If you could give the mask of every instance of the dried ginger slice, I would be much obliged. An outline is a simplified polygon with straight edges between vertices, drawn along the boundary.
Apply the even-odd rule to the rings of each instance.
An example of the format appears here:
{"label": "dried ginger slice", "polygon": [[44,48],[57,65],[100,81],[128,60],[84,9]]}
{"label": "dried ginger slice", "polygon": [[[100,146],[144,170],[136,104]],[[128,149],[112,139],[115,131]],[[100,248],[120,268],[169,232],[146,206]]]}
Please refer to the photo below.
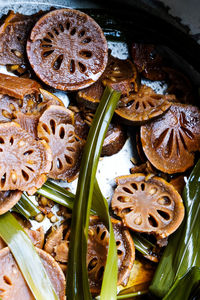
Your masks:
{"label": "dried ginger slice", "polygon": [[159,238],[165,238],[174,232],[180,225],[184,216],[184,206],[181,197],[174,187],[162,178],[149,176],[142,173],[137,173],[131,175],[121,176],[116,178],[117,188],[115,189],[111,204],[112,208],[116,214],[122,218],[124,224],[129,228],[135,231],[139,232],[155,234]]}
{"label": "dried ginger slice", "polygon": [[38,137],[45,140],[49,145],[52,151],[53,156],[53,160],[51,169],[49,173],[49,177],[56,179],[61,179],[71,181],[75,179],[77,175],[79,170],[82,153],[82,143],[75,134],[75,129],[73,125],[74,121],[74,114],[70,110],[60,106],[54,105],[50,105],[44,112],[40,118],[38,126]]}
{"label": "dried ginger slice", "polygon": [[158,119],[142,126],[141,127],[141,140],[144,153],[153,166],[159,170],[166,173],[171,174],[177,173],[185,171],[194,164],[194,151],[200,151],[200,112],[198,108],[194,106],[181,104],[173,104],[167,112]]}
{"label": "dried ginger slice", "polygon": [[125,98],[126,99],[121,99],[117,108],[115,111],[117,115],[121,117],[125,122],[133,124],[140,124],[146,122],[151,119],[157,117],[161,115],[168,110],[171,105],[170,101],[175,99],[175,95],[164,95],[156,94],[153,89],[147,86],[142,85],[138,92],[132,95],[129,99]]}
{"label": "dried ginger slice", "polygon": [[37,141],[24,130],[20,128],[18,124],[14,122],[0,124],[0,191],[15,190],[27,191],[30,194],[34,194],[38,188],[40,188],[46,180],[46,175],[49,171],[51,167],[52,156],[51,151],[49,147],[45,141]]}

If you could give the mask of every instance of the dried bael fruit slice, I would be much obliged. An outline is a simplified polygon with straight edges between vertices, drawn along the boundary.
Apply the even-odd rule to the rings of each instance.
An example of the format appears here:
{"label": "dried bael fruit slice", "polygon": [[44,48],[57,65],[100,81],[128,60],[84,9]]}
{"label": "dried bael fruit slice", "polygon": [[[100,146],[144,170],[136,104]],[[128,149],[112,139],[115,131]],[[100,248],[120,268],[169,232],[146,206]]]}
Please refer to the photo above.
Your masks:
{"label": "dried bael fruit slice", "polygon": [[[87,260],[89,281],[91,292],[95,294],[99,293],[101,286],[102,278],[106,261],[107,254],[109,242],[109,233],[105,226],[98,217],[91,217],[90,220],[88,235],[88,253]],[[113,228],[117,247],[118,263],[118,285],[126,285],[129,277],[130,272],[132,268],[135,257],[135,249],[133,241],[130,234],[128,230],[123,227],[121,222],[114,219],[112,219]]]}
{"label": "dried bael fruit slice", "polygon": [[26,42],[30,30],[36,20],[36,16],[28,16],[17,13],[11,11],[0,28],[0,65],[12,64],[16,65],[25,63],[25,52]]}
{"label": "dried bael fruit slice", "polygon": [[[34,300],[35,298],[31,292],[17,264],[8,247],[0,250],[0,266],[1,264],[0,273],[0,296],[5,300],[19,300],[23,299],[30,300]],[[51,281],[56,293],[60,300],[65,300],[65,278],[63,273],[56,261],[47,253],[40,249],[36,248],[37,251],[41,259],[47,273]]]}
{"label": "dried bael fruit slice", "polygon": [[20,126],[16,123],[12,122],[10,123],[4,123],[0,124],[0,191],[15,190],[27,191],[30,194],[34,194],[37,189],[41,187],[46,180],[46,175],[49,171],[51,167],[52,156],[51,151],[49,147],[45,141],[37,141],[24,130],[20,128]]}
{"label": "dried bael fruit slice", "polygon": [[37,97],[39,93],[40,84],[37,82],[31,79],[25,78],[21,78],[14,76],[7,75],[0,73],[0,94],[5,94],[15,98],[23,100],[25,96],[33,97],[37,98]]}
{"label": "dried bael fruit slice", "polygon": [[169,174],[183,172],[194,164],[194,151],[200,151],[200,113],[198,108],[190,105],[177,104],[173,104],[167,112],[167,113],[158,119],[147,124],[141,127],[141,141],[144,152],[151,164],[159,170]]}
{"label": "dried bael fruit slice", "polygon": [[111,204],[112,208],[116,214],[121,217],[125,225],[135,231],[154,234],[163,239],[175,231],[180,225],[184,216],[184,206],[181,197],[174,187],[161,178],[149,176],[142,173],[137,173],[131,175],[121,176],[116,179],[117,184],[117,188],[115,189]]}
{"label": "dried bael fruit slice", "polygon": [[38,21],[32,30],[27,46],[27,54],[31,65],[38,76],[42,80],[47,84],[55,88],[63,90],[77,90],[88,86],[95,82],[102,75],[107,63],[107,43],[102,30],[94,20],[86,14],[76,10],[68,9],[62,9],[49,12]]}
{"label": "dried bael fruit slice", "polygon": [[144,77],[149,79],[152,80],[163,80],[166,78],[166,74],[163,70],[162,68],[163,64],[163,59],[159,53],[158,52],[155,45],[149,44],[143,44],[133,43],[132,45],[131,52],[133,60],[136,65],[138,70]]}
{"label": "dried bael fruit slice", "polygon": [[21,191],[2,191],[4,192],[0,192],[0,215],[3,214],[9,210],[20,200],[22,193]]}
{"label": "dried bael fruit slice", "polygon": [[53,160],[51,169],[49,173],[49,177],[56,179],[61,179],[65,180],[70,181],[74,180],[79,170],[82,153],[83,143],[79,140],[75,134],[75,130],[73,124],[74,120],[74,116],[72,112],[64,107],[59,106],[55,105],[51,105],[46,109],[42,115],[39,120],[38,129],[38,137],[45,140],[49,145],[52,151],[53,156]]}
{"label": "dried bael fruit slice", "polygon": [[147,86],[142,85],[138,93],[133,94],[130,99],[121,99],[117,108],[115,111],[126,123],[136,124],[140,124],[145,122],[151,119],[159,116],[163,114],[171,105],[170,101],[174,100],[176,96],[170,95],[164,95],[156,94],[153,89]]}
{"label": "dried bael fruit slice", "polygon": [[122,95],[121,99],[125,98],[126,101],[131,100],[132,94],[139,90],[139,81],[137,71],[135,65],[129,60],[122,60],[111,55],[110,55],[108,59],[108,63],[106,68],[103,74],[99,80],[94,84],[88,88],[79,91],[77,95],[77,99],[78,103],[82,104],[86,107],[90,109],[96,109],[101,98],[104,90],[104,86],[109,86],[114,89],[120,91]]}

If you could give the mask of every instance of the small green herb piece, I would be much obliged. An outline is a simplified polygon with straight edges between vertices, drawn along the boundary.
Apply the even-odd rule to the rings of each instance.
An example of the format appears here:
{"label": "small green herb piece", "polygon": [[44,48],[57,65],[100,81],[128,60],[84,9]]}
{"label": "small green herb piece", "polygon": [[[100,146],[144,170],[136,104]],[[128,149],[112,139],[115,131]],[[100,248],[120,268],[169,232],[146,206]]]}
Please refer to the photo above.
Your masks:
{"label": "small green herb piece", "polygon": [[[185,186],[183,194],[183,198],[185,207],[185,216],[184,220],[182,224],[175,234],[170,237],[168,245],[165,250],[158,266],[150,288],[151,292],[158,297],[163,298],[167,294],[169,290],[177,279],[183,276],[193,267],[200,267],[200,229],[200,200],[200,159],[192,171],[192,172]],[[187,291],[187,285],[184,290]],[[200,280],[200,276],[199,279],[195,277],[196,279]]]}
{"label": "small green herb piece", "polygon": [[71,300],[92,299],[89,287],[86,259],[87,253],[88,228],[94,185],[97,167],[103,143],[107,129],[117,104],[120,97],[120,93],[116,92],[109,88],[106,88],[100,102],[90,129],[87,141],[84,150],[80,171],[76,195],[74,202],[72,218],[72,227],[69,249],[69,261],[67,271],[67,297]]}
{"label": "small green herb piece", "polygon": [[40,211],[36,206],[29,198],[25,193],[23,193],[20,200],[18,202],[12,209],[12,210],[17,212],[24,216],[27,220],[34,217],[40,213]]}
{"label": "small green herb piece", "polygon": [[7,212],[6,214],[0,216],[0,235],[10,249],[26,281],[36,300],[59,300],[58,296],[57,296],[49,278],[37,253],[31,241],[17,220],[13,217],[11,213]]}

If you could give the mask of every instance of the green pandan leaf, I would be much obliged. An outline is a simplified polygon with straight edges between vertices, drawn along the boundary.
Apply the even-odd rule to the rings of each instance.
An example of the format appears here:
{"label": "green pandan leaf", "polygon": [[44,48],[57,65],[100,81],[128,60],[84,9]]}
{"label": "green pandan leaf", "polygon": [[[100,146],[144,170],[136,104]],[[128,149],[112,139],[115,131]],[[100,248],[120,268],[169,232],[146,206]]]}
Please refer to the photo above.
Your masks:
{"label": "green pandan leaf", "polygon": [[[185,217],[183,222],[179,229],[169,238],[169,243],[165,250],[157,269],[150,288],[151,293],[161,298],[165,296],[168,292],[174,283],[177,279],[183,276],[193,267],[200,267],[200,220],[200,159],[192,171],[184,189],[183,195],[183,199],[185,206]],[[185,297],[184,300],[188,300]]]}

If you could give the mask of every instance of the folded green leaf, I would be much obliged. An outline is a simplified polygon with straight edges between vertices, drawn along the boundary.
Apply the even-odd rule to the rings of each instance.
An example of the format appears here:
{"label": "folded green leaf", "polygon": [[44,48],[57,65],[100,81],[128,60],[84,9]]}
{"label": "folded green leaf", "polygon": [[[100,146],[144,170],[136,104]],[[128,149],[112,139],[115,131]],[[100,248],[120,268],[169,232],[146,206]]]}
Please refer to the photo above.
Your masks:
{"label": "folded green leaf", "polygon": [[55,292],[50,280],[36,251],[30,239],[16,219],[9,212],[0,216],[0,235],[1,237],[9,247],[12,253],[15,258],[20,269],[26,281],[36,300],[59,300],[59,299]]}
{"label": "folded green leaf", "polygon": [[144,238],[144,237],[139,234],[135,233],[132,234],[133,238],[135,247],[139,252],[145,256],[147,256],[151,255],[151,254],[156,247],[155,245],[148,240]]}
{"label": "folded green leaf", "polygon": [[[200,299],[200,268],[198,267],[192,267],[185,275],[177,279],[167,294],[163,299],[164,300],[169,300],[174,299],[178,300],[197,299],[195,300]],[[198,294],[198,298],[196,297]]]}
{"label": "folded green leaf", "polygon": [[184,189],[183,196],[185,207],[185,216],[184,220],[182,224],[175,234],[170,237],[168,245],[165,250],[157,269],[151,285],[150,287],[150,291],[157,296],[161,298],[165,296],[176,280],[181,277],[184,276],[189,269],[194,266],[200,267],[200,229],[200,200],[200,159],[192,171]]}
{"label": "folded green leaf", "polygon": [[108,204],[106,200],[103,196],[99,187],[97,180],[95,180],[94,190],[92,203],[98,215],[104,223],[109,231],[110,233],[109,245],[106,264],[102,283],[100,298],[101,300],[106,299],[112,300],[116,299],[117,289],[117,285],[118,265],[117,263],[118,261],[116,243],[113,228],[110,217],[109,212]]}
{"label": "folded green leaf", "polygon": [[106,88],[96,112],[92,123],[84,150],[80,171],[76,195],[74,202],[72,218],[72,227],[69,249],[69,260],[67,272],[67,295],[70,300],[92,299],[89,288],[87,268],[86,263],[87,250],[88,230],[90,211],[91,207],[95,177],[102,146],[108,126],[120,97],[120,93],[114,91],[108,88]]}
{"label": "folded green leaf", "polygon": [[18,202],[11,210],[20,213],[22,215],[27,219],[29,219],[35,217],[38,213],[39,215],[40,211],[36,206],[29,198],[25,193],[23,193],[20,200]]}

